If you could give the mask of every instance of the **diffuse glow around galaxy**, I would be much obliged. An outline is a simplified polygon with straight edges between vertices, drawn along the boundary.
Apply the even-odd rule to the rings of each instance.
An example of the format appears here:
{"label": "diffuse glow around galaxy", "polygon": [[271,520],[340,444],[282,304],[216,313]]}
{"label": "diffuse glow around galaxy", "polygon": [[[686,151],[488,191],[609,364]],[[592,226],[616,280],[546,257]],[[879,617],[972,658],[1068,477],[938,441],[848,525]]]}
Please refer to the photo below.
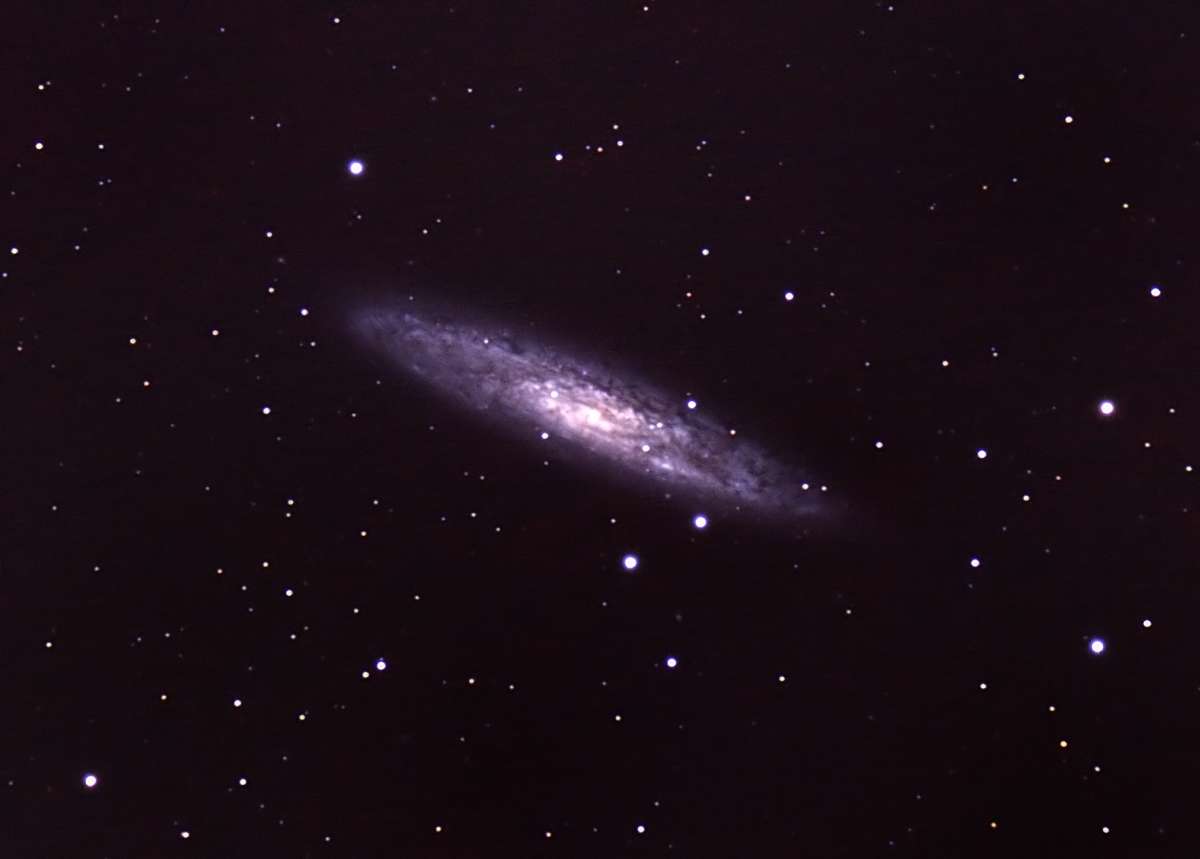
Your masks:
{"label": "diffuse glow around galaxy", "polygon": [[485,416],[506,430],[533,443],[568,442],[564,450],[586,451],[621,474],[672,491],[763,515],[812,520],[829,511],[822,496],[827,487],[800,474],[700,411],[682,395],[672,395],[648,383],[540,339],[515,337],[502,323],[464,321],[464,315],[426,309],[411,299],[375,299],[351,311],[351,323],[361,341],[380,357],[470,413]]}

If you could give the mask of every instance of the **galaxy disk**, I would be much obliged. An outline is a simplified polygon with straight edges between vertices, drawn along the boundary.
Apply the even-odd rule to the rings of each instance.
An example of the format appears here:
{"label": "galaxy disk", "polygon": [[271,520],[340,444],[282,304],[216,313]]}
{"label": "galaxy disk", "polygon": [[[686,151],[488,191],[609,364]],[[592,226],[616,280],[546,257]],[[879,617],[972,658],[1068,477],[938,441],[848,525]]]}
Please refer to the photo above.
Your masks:
{"label": "galaxy disk", "polygon": [[565,450],[589,451],[595,463],[607,464],[625,475],[689,495],[763,513],[815,517],[823,511],[823,487],[768,456],[763,450],[712,419],[687,396],[671,394],[550,344],[516,337],[501,325],[467,322],[442,313],[422,312],[403,304],[376,303],[353,314],[353,326],[363,341],[397,367],[471,413],[484,416],[532,444],[567,443]]}

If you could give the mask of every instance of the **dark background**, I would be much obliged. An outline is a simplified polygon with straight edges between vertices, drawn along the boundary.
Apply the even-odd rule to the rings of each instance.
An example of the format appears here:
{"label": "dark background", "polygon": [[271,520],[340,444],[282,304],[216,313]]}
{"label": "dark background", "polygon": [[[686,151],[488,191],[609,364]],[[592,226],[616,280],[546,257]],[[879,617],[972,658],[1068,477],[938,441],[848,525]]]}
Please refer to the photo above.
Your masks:
{"label": "dark background", "polygon": [[[570,3],[356,4],[333,10],[271,3],[122,4],[5,11],[0,318],[2,691],[0,715],[0,852],[5,856],[872,856],[1193,855],[1200,704],[1195,637],[1196,258],[1200,165],[1200,23],[1191,3],[807,3],[782,5]],[[827,533],[743,518],[692,528],[695,505],[608,481],[576,462],[498,434],[374,359],[344,325],[346,307],[370,293],[420,296],[619,360],[650,383],[688,395],[782,458],[812,467],[848,505]]]}

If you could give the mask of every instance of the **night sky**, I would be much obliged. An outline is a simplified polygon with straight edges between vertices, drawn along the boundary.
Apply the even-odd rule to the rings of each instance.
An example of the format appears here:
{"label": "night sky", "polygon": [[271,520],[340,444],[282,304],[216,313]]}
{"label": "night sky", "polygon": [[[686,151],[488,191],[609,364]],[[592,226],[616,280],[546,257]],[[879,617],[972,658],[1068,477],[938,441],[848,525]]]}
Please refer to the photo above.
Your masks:
{"label": "night sky", "polygon": [[[7,857],[1064,856],[1194,856],[1200,676],[1196,645],[1200,274],[1200,13],[1188,3],[838,3],[777,5],[653,3],[155,4],[5,12],[0,288],[2,677],[0,853]],[[654,402],[703,478],[664,484],[620,434],[593,445],[512,406],[517,385],[561,373],[565,361],[588,371],[571,394],[615,404]],[[353,322],[398,307],[459,333],[460,363],[425,354],[427,376],[414,371],[411,344]],[[781,513],[729,488],[745,461],[791,501]],[[500,337],[506,366],[475,361],[483,338]]]}

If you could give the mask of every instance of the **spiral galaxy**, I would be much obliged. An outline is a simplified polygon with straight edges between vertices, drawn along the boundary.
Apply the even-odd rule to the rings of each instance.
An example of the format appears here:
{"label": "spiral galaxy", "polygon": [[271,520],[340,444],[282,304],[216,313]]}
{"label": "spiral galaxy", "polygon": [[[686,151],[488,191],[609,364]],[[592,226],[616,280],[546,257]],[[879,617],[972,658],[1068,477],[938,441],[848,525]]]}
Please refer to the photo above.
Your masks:
{"label": "spiral galaxy", "polygon": [[442,313],[422,312],[399,303],[376,302],[355,312],[351,319],[360,339],[387,361],[469,412],[483,414],[530,443],[568,442],[568,449],[588,451],[595,460],[615,466],[624,474],[677,492],[755,512],[812,517],[821,513],[824,488],[766,454],[761,448],[694,408],[694,403],[545,343],[516,337],[502,325],[466,323]]}

